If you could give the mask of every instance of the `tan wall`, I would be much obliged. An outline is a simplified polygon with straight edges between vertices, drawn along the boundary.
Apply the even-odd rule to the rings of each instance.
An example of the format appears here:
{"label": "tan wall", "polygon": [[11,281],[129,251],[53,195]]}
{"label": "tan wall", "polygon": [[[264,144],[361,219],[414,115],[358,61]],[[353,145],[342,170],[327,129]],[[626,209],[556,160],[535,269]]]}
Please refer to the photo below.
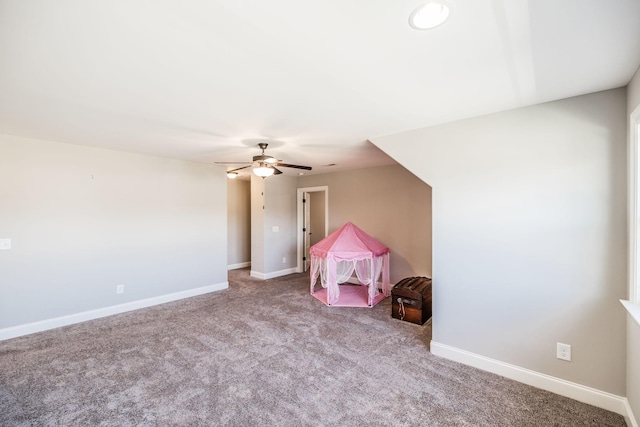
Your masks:
{"label": "tan wall", "polygon": [[251,261],[251,182],[248,180],[230,179],[227,182],[227,229],[228,251],[228,266],[234,266],[240,264],[245,264]]}
{"label": "tan wall", "polygon": [[350,221],[389,247],[391,251],[390,273],[393,284],[405,277],[416,275],[431,276],[431,188],[401,166],[394,165],[327,174],[298,177],[298,187],[329,186],[329,234]]}

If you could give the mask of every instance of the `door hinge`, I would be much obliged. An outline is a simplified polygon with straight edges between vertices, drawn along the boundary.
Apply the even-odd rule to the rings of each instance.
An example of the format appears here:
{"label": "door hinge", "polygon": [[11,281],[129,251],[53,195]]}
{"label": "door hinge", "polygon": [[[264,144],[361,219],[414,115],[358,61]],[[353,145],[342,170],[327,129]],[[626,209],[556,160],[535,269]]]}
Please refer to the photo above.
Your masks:
{"label": "door hinge", "polygon": [[306,261],[306,257],[303,257],[303,261]]}

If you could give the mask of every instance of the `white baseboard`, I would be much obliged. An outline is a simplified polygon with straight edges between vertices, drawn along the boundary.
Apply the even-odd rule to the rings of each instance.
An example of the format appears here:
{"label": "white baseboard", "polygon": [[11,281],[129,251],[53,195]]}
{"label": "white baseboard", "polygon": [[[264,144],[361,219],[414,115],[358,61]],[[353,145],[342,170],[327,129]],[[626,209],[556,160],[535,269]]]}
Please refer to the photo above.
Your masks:
{"label": "white baseboard", "polygon": [[632,409],[629,404],[628,399],[625,399],[625,404],[626,414],[622,414],[625,416],[625,420],[628,427],[639,427],[639,425],[635,417]]}
{"label": "white baseboard", "polygon": [[246,261],[248,262],[244,262],[228,265],[228,270],[232,270],[244,268],[252,266],[250,261]]}
{"label": "white baseboard", "polygon": [[626,398],[606,392],[527,369],[436,342],[431,340],[430,349],[432,354],[484,370],[545,390],[623,415],[628,420],[632,420],[633,427],[637,427]]}
{"label": "white baseboard", "polygon": [[2,329],[0,329],[0,341],[21,336],[87,321],[161,304],[208,293],[229,288],[227,281],[221,283],[154,297],[102,308],[35,322]]}
{"label": "white baseboard", "polygon": [[263,273],[251,270],[250,276],[256,278],[264,280],[270,279],[287,275],[292,274],[297,272],[297,267],[292,267],[294,268],[290,268],[274,272],[268,273]]}

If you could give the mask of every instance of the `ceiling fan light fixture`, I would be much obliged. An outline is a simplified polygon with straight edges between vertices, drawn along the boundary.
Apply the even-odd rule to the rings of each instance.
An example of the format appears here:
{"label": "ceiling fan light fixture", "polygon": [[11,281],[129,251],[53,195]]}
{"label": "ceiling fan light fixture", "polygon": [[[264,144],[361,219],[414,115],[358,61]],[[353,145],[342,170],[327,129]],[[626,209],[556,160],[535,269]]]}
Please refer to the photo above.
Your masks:
{"label": "ceiling fan light fixture", "polygon": [[264,178],[265,178],[274,174],[275,170],[271,167],[267,166],[266,163],[260,163],[258,166],[253,168],[253,173],[258,176]]}
{"label": "ceiling fan light fixture", "polygon": [[451,10],[448,4],[444,1],[428,1],[417,8],[412,12],[409,19],[409,23],[412,28],[419,30],[433,29],[444,23],[450,17]]}
{"label": "ceiling fan light fixture", "polygon": [[[283,167],[306,170],[312,170],[312,166],[307,166],[285,163],[272,156],[265,154],[264,152],[268,145],[267,143],[259,143],[258,145],[262,151],[261,155],[253,156],[253,161],[248,163],[244,166],[233,169],[227,171],[227,175],[230,179],[234,179],[238,175],[237,171],[243,170],[248,168],[252,168],[254,175],[264,178],[273,175],[279,175],[283,173],[279,168]],[[245,162],[214,162],[217,164],[242,164]]]}

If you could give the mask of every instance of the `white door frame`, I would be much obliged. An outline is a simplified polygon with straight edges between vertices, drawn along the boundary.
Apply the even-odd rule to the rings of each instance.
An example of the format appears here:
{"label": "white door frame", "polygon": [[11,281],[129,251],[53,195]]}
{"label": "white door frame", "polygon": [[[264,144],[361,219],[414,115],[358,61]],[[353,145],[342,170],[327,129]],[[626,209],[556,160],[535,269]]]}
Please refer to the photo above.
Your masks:
{"label": "white door frame", "polygon": [[629,275],[628,298],[630,302],[636,304],[640,303],[640,286],[638,274],[640,247],[639,225],[640,215],[640,146],[640,105],[630,114],[630,133],[629,156],[628,198],[629,254]]}
{"label": "white door frame", "polygon": [[296,271],[299,273],[303,272],[303,265],[302,261],[304,250],[304,231],[303,233],[304,212],[303,201],[304,193],[313,192],[325,192],[325,236],[328,235],[329,211],[329,190],[328,186],[318,186],[316,187],[312,187],[298,188],[297,191],[297,264]]}

